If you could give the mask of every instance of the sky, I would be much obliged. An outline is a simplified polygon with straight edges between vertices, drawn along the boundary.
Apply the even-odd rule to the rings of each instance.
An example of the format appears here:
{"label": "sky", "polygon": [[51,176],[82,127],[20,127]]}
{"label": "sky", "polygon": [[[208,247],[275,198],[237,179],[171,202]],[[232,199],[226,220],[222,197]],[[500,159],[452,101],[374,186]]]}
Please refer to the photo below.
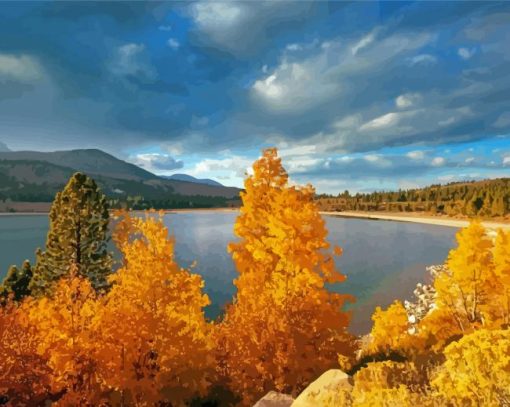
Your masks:
{"label": "sky", "polygon": [[226,185],[240,186],[253,161],[268,147],[276,146],[294,184],[312,183],[319,193],[362,192],[411,188],[437,183],[510,176],[510,2],[353,2],[259,1],[227,2],[198,1],[194,2],[0,2],[0,141],[13,150],[51,151],[78,148],[98,148],[158,174],[186,173],[201,178],[212,178]]}

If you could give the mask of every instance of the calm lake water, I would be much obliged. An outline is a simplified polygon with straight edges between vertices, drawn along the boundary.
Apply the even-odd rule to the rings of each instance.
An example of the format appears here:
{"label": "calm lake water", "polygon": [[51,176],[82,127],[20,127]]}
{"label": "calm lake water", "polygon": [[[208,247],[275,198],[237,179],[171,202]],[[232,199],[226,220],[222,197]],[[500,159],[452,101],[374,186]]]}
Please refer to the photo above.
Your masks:
{"label": "calm lake water", "polygon": [[[428,281],[429,276],[425,269],[427,265],[442,263],[455,243],[456,228],[399,222],[326,217],[330,242],[339,245],[345,250],[337,262],[341,272],[347,276],[347,281],[332,289],[355,295],[358,301],[350,307],[353,313],[351,328],[352,333],[366,333],[371,327],[371,315],[377,305],[385,307],[396,299],[412,299],[412,292],[417,282]],[[176,238],[176,256],[182,266],[189,266],[195,259],[197,263],[195,270],[203,276],[206,284],[205,290],[210,296],[212,304],[207,311],[208,316],[214,317],[220,313],[224,304],[230,300],[235,292],[232,280],[237,275],[230,257],[226,251],[227,243],[234,240],[233,227],[237,214],[233,212],[202,212],[167,214],[164,220]],[[0,277],[4,275],[11,264],[21,264],[24,259],[34,260],[34,249],[44,246],[48,225],[47,216],[0,216]]]}

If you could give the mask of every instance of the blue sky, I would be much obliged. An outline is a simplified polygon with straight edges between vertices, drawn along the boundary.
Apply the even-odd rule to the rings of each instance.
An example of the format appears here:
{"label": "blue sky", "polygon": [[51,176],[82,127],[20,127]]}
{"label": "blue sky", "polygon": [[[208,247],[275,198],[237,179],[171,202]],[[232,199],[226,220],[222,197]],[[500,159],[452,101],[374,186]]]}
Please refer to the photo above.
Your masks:
{"label": "blue sky", "polygon": [[227,185],[241,186],[244,175],[264,147],[277,146],[294,183],[313,183],[319,192],[364,191],[413,187],[442,182],[510,175],[510,2],[288,2],[197,2],[104,2],[0,3],[0,140],[14,150],[53,150],[75,148],[99,148],[159,174],[183,173],[215,179]]}

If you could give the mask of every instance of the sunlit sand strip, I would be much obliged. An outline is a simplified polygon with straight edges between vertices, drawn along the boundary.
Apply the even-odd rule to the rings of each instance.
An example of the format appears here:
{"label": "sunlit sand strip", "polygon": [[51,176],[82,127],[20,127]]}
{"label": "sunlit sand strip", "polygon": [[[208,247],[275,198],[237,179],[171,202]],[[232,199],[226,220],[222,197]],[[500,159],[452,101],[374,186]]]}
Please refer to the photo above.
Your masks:
{"label": "sunlit sand strip", "polygon": [[[468,220],[448,219],[433,217],[387,215],[378,213],[356,212],[346,212],[321,212],[322,215],[329,216],[352,218],[397,221],[428,224],[460,228],[468,226],[469,222]],[[500,228],[505,229],[510,229],[510,223],[484,221],[482,224],[488,229],[496,229]]]}

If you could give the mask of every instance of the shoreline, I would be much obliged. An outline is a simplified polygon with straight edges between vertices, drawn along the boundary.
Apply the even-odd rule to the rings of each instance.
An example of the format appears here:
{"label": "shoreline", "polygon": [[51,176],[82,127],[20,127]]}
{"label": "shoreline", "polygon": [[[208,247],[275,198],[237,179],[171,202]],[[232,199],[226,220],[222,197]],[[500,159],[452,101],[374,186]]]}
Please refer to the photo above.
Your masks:
{"label": "shoreline", "polygon": [[[471,221],[464,219],[446,218],[434,216],[417,214],[418,213],[402,214],[390,214],[378,212],[345,211],[341,212],[327,211],[320,211],[321,216],[326,216],[357,219],[389,221],[406,222],[460,228],[467,227]],[[161,210],[166,214],[190,213],[197,212],[224,212],[229,213],[234,212],[238,212],[240,208],[197,208],[193,209],[183,208],[171,209]],[[482,220],[482,225],[490,230],[500,229],[510,230],[510,222],[492,221]],[[48,215],[50,212],[0,212],[0,217],[19,216],[39,216]]]}
{"label": "shoreline", "polygon": [[[442,218],[431,216],[422,216],[414,214],[410,215],[391,215],[375,212],[354,212],[350,211],[338,212],[332,212],[324,211],[320,214],[326,216],[349,218],[353,218],[373,220],[393,221],[417,223],[441,226],[460,228],[468,226],[470,222],[469,220],[456,219],[452,218]],[[510,223],[487,221],[481,221],[482,225],[486,228],[492,230],[502,228],[500,229],[510,230]]]}

